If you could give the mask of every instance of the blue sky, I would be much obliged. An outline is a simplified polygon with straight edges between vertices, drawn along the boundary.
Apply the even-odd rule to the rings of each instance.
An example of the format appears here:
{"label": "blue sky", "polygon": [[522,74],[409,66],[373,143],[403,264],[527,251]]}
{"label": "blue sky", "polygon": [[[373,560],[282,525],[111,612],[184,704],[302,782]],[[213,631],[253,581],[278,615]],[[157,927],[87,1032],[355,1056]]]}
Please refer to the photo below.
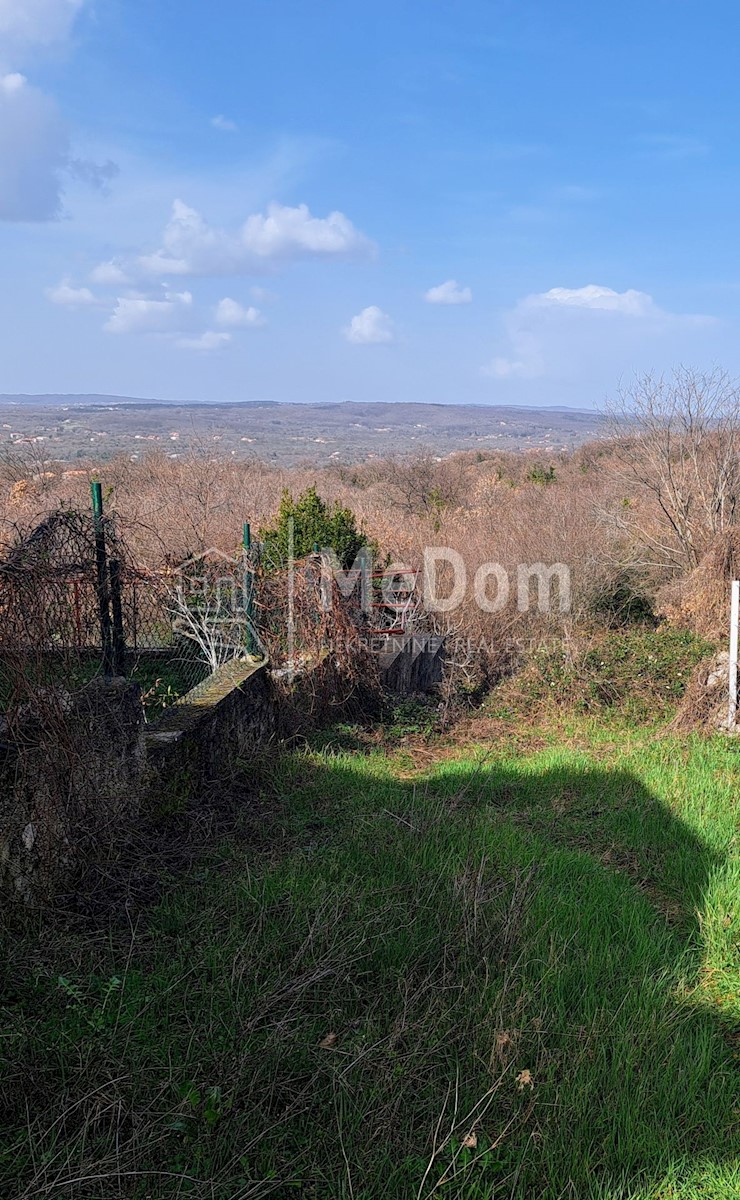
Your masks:
{"label": "blue sky", "polygon": [[568,0],[375,0],[289,0],[0,0],[0,392],[102,392],[176,399],[385,400],[597,406],[636,371],[718,363],[740,373],[740,275],[735,247],[740,201],[740,83],[736,66],[740,16],[734,3],[654,0],[607,5]]}

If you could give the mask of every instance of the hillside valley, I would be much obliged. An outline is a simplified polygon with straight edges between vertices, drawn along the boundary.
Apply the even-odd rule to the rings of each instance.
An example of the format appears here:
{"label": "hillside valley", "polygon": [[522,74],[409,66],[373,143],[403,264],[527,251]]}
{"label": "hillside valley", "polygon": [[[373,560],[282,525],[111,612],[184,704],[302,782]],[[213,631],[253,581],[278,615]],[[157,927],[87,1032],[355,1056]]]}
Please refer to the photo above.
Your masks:
{"label": "hillside valley", "polygon": [[103,461],[121,453],[137,456],[156,445],[174,459],[194,446],[218,448],[219,452],[285,466],[299,464],[353,463],[431,448],[440,457],[456,450],[568,451],[600,434],[600,413],[568,408],[454,405],[414,403],[356,403],[308,404],[249,401],[220,404],[188,402],[176,403],[103,396],[38,396],[0,395],[0,452],[19,446],[35,446],[44,458],[66,461],[94,457]]}

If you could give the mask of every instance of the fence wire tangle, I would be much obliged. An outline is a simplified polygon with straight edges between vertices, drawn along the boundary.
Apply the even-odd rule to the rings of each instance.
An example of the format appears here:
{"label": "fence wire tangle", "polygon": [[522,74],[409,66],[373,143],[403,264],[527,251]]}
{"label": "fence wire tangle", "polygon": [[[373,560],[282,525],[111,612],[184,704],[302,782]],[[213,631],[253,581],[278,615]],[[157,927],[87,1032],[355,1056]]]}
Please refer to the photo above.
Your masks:
{"label": "fence wire tangle", "polygon": [[[40,685],[63,685],[73,689],[97,672],[101,653],[99,591],[97,585],[96,528],[91,515],[64,509],[52,513],[30,532],[14,528],[5,531],[5,556],[0,562],[0,700],[5,708],[29,699]],[[121,552],[114,528],[99,527],[98,538],[105,535],[115,554]]]}
{"label": "fence wire tangle", "polygon": [[0,700],[5,708],[31,689],[45,683],[73,691],[97,674],[125,675],[141,682],[146,704],[156,711],[196,686],[216,667],[231,657],[259,652],[260,644],[252,613],[255,551],[247,547],[231,557],[215,549],[151,571],[138,567],[129,553],[117,518],[103,515],[101,488],[93,483],[93,511],[59,509],[31,530],[9,527],[2,538],[5,552],[0,562]]}
{"label": "fence wire tangle", "polygon": [[[99,649],[101,643],[96,551],[96,535],[93,517],[73,510],[54,512],[28,534],[14,529],[11,543],[4,560],[0,561],[0,646],[17,649],[76,650]],[[116,561],[123,551],[112,523],[106,521],[103,533]]]}
{"label": "fence wire tangle", "polygon": [[52,687],[73,692],[98,674],[120,674],[139,679],[145,692],[172,698],[198,683],[208,671],[186,640],[181,646],[174,632],[163,579],[135,569],[114,520],[75,510],[58,510],[31,530],[12,528],[4,530],[5,555],[0,561],[0,705],[7,709],[32,698],[39,687]]}
{"label": "fence wire tangle", "polygon": [[[376,633],[381,604],[365,613],[359,593],[348,595],[329,571],[330,604],[326,596],[327,574],[321,552],[287,563],[270,563],[260,552],[245,524],[242,545],[232,555],[214,547],[177,563],[164,561],[157,569],[143,569],[134,562],[116,516],[103,516],[100,486],[93,484],[93,511],[56,510],[32,530],[6,530],[4,559],[0,560],[0,703],[7,708],[33,687],[49,685],[72,692],[98,674],[127,676],[140,682],[146,705],[152,716],[196,686],[225,661],[240,656],[268,657],[275,669],[289,672],[332,658],[333,669],[348,683],[373,680],[377,670],[366,635]],[[387,621],[392,627],[397,615],[390,613]]]}
{"label": "fence wire tangle", "polygon": [[[378,670],[368,637],[369,629],[367,615],[363,612],[359,590],[347,595],[340,590],[332,574],[324,572],[321,553],[315,553],[277,568],[262,560],[257,566],[255,580],[255,620],[259,638],[276,669],[287,668],[292,671],[315,663],[329,655],[343,679],[373,681]],[[331,593],[328,604],[326,594],[327,580]]]}

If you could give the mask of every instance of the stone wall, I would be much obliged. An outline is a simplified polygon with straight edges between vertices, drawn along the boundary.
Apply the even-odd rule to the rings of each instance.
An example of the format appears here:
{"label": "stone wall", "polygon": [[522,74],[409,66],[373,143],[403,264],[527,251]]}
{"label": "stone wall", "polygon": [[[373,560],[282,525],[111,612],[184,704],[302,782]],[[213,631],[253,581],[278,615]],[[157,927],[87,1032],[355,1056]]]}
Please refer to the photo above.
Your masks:
{"label": "stone wall", "polygon": [[176,778],[183,788],[195,790],[219,778],[236,761],[273,736],[277,727],[276,704],[267,663],[234,660],[224,665],[164,713],[157,723],[147,727],[144,738],[152,787]]}
{"label": "stone wall", "polygon": [[[0,895],[30,902],[48,900],[57,890],[70,884],[81,864],[95,855],[108,852],[134,828],[143,805],[147,811],[167,811],[171,802],[188,803],[257,747],[293,730],[292,709],[305,713],[319,704],[327,689],[339,709],[350,702],[359,685],[352,681],[347,696],[333,675],[331,656],[325,655],[314,667],[303,670],[279,699],[267,663],[231,660],[165,712],[157,722],[145,727],[138,686],[123,679],[97,679],[74,697],[60,689],[40,690],[33,706],[26,704],[0,732]],[[378,662],[387,686],[405,692],[425,690],[442,679],[443,639],[409,636],[387,645]]]}

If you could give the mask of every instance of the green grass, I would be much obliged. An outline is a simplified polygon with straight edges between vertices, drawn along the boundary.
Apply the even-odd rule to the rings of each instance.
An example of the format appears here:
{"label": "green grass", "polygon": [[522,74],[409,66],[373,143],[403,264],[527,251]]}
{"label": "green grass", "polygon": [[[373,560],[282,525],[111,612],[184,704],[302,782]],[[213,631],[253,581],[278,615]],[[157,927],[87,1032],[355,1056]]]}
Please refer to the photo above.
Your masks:
{"label": "green grass", "polygon": [[565,726],[532,732],[530,750],[496,731],[497,740],[451,754],[417,772],[407,755],[310,750],[281,756],[260,778],[244,777],[245,830],[166,886],[156,907],[89,926],[64,925],[9,944],[2,1021],[5,1064],[0,1115],[8,1131],[0,1155],[2,1195],[57,1200],[180,1197],[237,1200],[264,1196],[356,1200],[438,1198],[476,1200],[726,1200],[740,1196],[737,1072],[740,1043],[740,870],[736,829],[740,755],[732,742],[662,739],[655,731],[571,716]]}
{"label": "green grass", "polygon": [[129,677],[141,686],[142,700],[148,721],[154,721],[180,697],[203,681],[209,673],[208,664],[197,659],[194,655],[174,654],[170,656],[142,653],[136,657],[129,668]]}
{"label": "green grass", "polygon": [[[184,653],[179,646],[172,654],[144,650],[126,658],[126,675],[141,686],[142,700],[148,721],[156,720],[176,700],[205,679],[209,672],[209,666],[186,647]],[[103,663],[99,654],[94,652],[89,654],[51,654],[44,658],[30,658],[18,679],[19,664],[16,660],[9,669],[7,663],[0,662],[0,711],[4,711],[20,691],[26,700],[34,687],[62,687],[72,693],[81,689],[103,673]]]}
{"label": "green grass", "polygon": [[663,625],[656,628],[637,625],[609,631],[598,630],[590,637],[580,634],[570,641],[558,640],[532,652],[525,668],[495,694],[501,711],[528,716],[557,705],[579,713],[615,714],[618,721],[648,722],[670,714],[682,696],[697,664],[714,650],[713,645],[689,631]]}

